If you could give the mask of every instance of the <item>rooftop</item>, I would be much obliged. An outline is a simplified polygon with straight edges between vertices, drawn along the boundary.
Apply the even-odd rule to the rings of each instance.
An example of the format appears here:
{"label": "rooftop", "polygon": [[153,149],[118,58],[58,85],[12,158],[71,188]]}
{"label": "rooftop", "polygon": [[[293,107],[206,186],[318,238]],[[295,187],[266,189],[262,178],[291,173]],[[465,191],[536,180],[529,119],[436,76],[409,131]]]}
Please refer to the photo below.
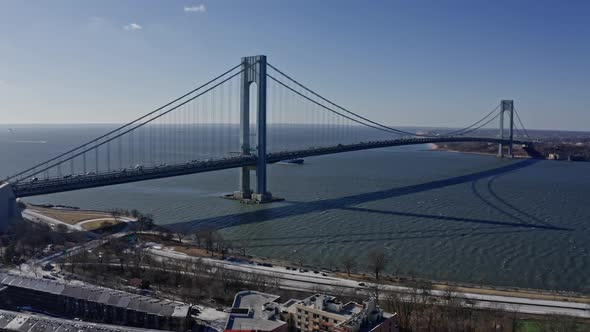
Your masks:
{"label": "rooftop", "polygon": [[287,310],[290,308],[291,308],[296,304],[300,302],[300,300],[294,299],[289,299],[289,300],[282,304],[282,307]]}
{"label": "rooftop", "polygon": [[39,279],[0,273],[0,286],[9,286],[33,290],[85,300],[92,302],[101,303],[126,309],[131,309],[155,315],[174,317],[187,317],[190,308],[187,304],[128,293],[111,289],[93,286],[84,286],[65,284],[55,281],[44,279]]}
{"label": "rooftop", "polygon": [[225,330],[249,330],[270,331],[287,323],[276,318],[275,315],[279,307],[278,302],[279,296],[253,291],[242,291],[235,295],[232,311],[226,325]]}
{"label": "rooftop", "polygon": [[2,310],[0,310],[0,330],[27,332],[44,332],[48,331],[55,332],[124,332],[154,332],[163,330],[157,330],[134,328],[125,326],[121,326],[83,322],[62,319],[14,312]]}
{"label": "rooftop", "polygon": [[319,310],[330,313],[336,315],[342,316],[342,319],[348,319],[354,315],[359,313],[363,310],[363,306],[355,302],[349,302],[345,304],[339,301],[333,296],[326,295],[320,294],[315,294],[299,302],[299,304],[313,309]]}

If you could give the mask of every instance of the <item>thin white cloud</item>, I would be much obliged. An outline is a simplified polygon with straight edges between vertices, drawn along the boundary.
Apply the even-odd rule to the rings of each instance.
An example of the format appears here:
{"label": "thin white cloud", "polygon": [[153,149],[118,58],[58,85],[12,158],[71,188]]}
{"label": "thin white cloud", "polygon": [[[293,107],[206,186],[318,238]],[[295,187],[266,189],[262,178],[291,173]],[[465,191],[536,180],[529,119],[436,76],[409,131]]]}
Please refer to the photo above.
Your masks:
{"label": "thin white cloud", "polygon": [[186,12],[195,13],[203,13],[207,11],[206,7],[204,4],[201,4],[197,5],[184,7],[184,11]]}
{"label": "thin white cloud", "polygon": [[136,23],[131,23],[124,26],[124,28],[125,30],[130,31],[141,30],[142,28],[142,26]]}
{"label": "thin white cloud", "polygon": [[0,86],[2,86],[7,84],[6,81],[2,80],[0,80]]}
{"label": "thin white cloud", "polygon": [[92,30],[98,31],[105,27],[107,22],[106,21],[106,20],[100,17],[90,17],[88,21],[87,27]]}
{"label": "thin white cloud", "polygon": [[103,18],[99,17],[91,17],[90,19],[90,23],[93,24],[101,24],[105,22],[105,20]]}

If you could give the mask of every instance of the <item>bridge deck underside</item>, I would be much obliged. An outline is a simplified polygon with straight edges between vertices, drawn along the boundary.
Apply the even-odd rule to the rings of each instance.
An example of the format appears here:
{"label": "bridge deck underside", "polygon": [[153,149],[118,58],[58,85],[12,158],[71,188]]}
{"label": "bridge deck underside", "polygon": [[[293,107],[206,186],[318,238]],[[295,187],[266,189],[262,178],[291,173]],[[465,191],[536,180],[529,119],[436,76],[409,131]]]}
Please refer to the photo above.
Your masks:
{"label": "bridge deck underside", "polygon": [[[257,157],[250,155],[204,161],[175,164],[164,166],[145,167],[139,170],[129,169],[122,171],[120,170],[95,174],[82,174],[59,178],[40,179],[36,181],[21,182],[13,184],[13,190],[16,197],[25,197],[106,186],[148,180],[185,175],[256,165]],[[423,138],[401,139],[373,142],[368,142],[302,150],[273,153],[267,154],[267,163],[274,163],[283,160],[363,150],[408,145],[450,142],[484,142],[509,144],[508,140],[489,138],[467,137],[441,137],[439,138]],[[523,144],[530,145],[531,142],[513,140],[512,144]]]}

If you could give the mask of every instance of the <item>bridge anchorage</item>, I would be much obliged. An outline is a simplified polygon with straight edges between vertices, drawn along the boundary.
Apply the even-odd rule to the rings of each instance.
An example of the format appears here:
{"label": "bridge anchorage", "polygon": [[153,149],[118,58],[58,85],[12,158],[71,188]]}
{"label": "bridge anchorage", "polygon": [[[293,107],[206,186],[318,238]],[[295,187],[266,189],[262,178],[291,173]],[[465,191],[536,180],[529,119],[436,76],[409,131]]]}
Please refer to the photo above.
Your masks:
{"label": "bridge anchorage", "polygon": [[[8,219],[19,215],[15,198],[41,195],[229,169],[240,169],[239,188],[228,197],[246,202],[263,203],[277,200],[269,190],[267,180],[267,164],[293,159],[378,148],[417,144],[453,142],[484,142],[498,145],[498,156],[504,157],[504,146],[508,146],[508,155],[513,156],[513,144],[523,144],[528,154],[535,152],[512,100],[504,100],[476,122],[462,129],[436,134],[421,134],[400,129],[377,122],[341,106],[307,87],[268,62],[265,55],[243,57],[241,62],[213,79],[166,104],[132,121],[49,159],[8,177],[0,185],[0,231]],[[491,123],[500,116],[500,133],[491,137],[477,136],[477,130]],[[509,114],[509,134],[505,135],[503,118]],[[255,189],[252,188],[251,175],[254,171],[256,176]]]}

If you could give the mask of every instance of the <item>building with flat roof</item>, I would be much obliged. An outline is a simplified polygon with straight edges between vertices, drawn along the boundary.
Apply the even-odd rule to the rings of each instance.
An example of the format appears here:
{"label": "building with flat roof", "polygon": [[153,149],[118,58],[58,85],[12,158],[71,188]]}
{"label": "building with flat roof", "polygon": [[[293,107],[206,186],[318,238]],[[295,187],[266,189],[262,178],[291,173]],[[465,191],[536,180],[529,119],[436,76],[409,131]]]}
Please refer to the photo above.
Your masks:
{"label": "building with flat roof", "polygon": [[78,318],[88,321],[111,324],[176,331],[185,331],[190,328],[190,306],[182,303],[139,295],[101,287],[60,283],[56,281],[0,273],[0,309],[17,310],[24,308],[30,311],[46,313],[64,318]]}
{"label": "building with flat roof", "polygon": [[253,291],[242,291],[235,295],[233,306],[225,328],[226,332],[246,331],[301,332],[399,332],[396,315],[385,312],[379,308],[374,298],[369,298],[361,303],[351,302],[343,303],[332,296],[321,294],[316,294],[303,300],[291,299],[281,304],[279,296]]}
{"label": "building with flat roof", "polygon": [[314,332],[318,331],[335,332],[395,332],[399,331],[396,314],[386,313],[378,307],[375,298],[369,298],[361,303],[351,302],[343,303],[332,296],[321,294],[316,294],[300,301],[289,300],[283,306],[283,310],[289,313],[293,324],[291,324],[293,330],[297,332]]}
{"label": "building with flat roof", "polygon": [[287,322],[281,319],[281,307],[278,301],[281,297],[274,295],[253,291],[242,291],[235,295],[231,311],[225,327],[226,332],[246,331],[287,332],[288,330]]}
{"label": "building with flat roof", "polygon": [[135,328],[124,326],[109,325],[70,320],[22,313],[0,310],[0,332],[10,331],[27,332],[161,332],[164,330],[155,330],[151,329]]}

